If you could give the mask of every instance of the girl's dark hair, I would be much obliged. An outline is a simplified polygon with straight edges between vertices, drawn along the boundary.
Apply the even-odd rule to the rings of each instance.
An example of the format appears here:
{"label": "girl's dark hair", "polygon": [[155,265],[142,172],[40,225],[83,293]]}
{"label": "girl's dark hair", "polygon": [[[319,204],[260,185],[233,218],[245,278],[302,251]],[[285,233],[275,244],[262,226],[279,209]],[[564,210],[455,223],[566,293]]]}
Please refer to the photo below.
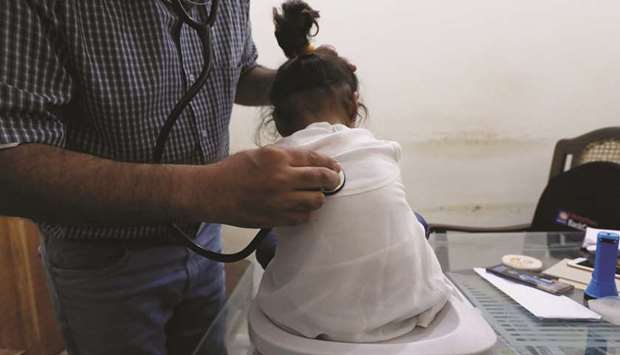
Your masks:
{"label": "girl's dark hair", "polygon": [[355,96],[358,90],[358,80],[350,64],[329,47],[309,48],[309,39],[318,33],[318,23],[319,13],[302,0],[289,0],[283,3],[281,14],[274,7],[273,14],[276,37],[279,45],[289,59],[279,67],[272,86],[270,97],[273,109],[263,127],[273,120],[280,134],[288,135],[302,128],[299,118],[309,115],[317,117],[328,110],[338,110],[354,120],[358,112],[358,107]]}

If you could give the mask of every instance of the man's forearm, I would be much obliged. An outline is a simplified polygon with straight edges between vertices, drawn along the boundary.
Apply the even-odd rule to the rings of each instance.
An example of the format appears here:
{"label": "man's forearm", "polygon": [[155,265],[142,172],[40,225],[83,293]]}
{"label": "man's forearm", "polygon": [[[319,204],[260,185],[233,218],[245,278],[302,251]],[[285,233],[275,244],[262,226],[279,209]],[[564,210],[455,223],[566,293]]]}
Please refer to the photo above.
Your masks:
{"label": "man's forearm", "polygon": [[0,215],[20,216],[42,221],[72,225],[93,224],[119,225],[156,224],[176,221],[180,222],[192,220],[190,203],[192,198],[191,185],[197,174],[209,174],[208,167],[122,163],[39,144],[27,144],[0,151]]}
{"label": "man's forearm", "polygon": [[20,216],[40,221],[71,225],[129,225],[162,224],[173,222],[198,222],[221,223],[245,227],[260,227],[296,224],[309,220],[311,213],[324,203],[325,197],[321,191],[336,188],[338,181],[338,165],[335,160],[313,152],[268,146],[258,149],[242,151],[216,163],[201,166],[141,164],[117,162],[41,144],[24,144],[16,147],[0,150],[0,215]]}
{"label": "man's forearm", "polygon": [[276,71],[259,65],[247,71],[241,76],[237,86],[237,90],[235,99],[235,103],[248,106],[262,106],[270,104],[270,98],[269,97],[272,84],[275,77]]}

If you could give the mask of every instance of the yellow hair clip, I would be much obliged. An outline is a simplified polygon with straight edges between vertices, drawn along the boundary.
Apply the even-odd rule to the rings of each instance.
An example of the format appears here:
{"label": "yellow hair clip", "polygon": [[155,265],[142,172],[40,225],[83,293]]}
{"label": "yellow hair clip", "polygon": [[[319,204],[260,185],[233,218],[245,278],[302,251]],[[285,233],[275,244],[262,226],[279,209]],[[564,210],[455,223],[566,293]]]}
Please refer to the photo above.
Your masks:
{"label": "yellow hair clip", "polygon": [[304,52],[306,54],[312,54],[316,49],[314,45],[310,43],[307,43],[309,44],[305,47]]}

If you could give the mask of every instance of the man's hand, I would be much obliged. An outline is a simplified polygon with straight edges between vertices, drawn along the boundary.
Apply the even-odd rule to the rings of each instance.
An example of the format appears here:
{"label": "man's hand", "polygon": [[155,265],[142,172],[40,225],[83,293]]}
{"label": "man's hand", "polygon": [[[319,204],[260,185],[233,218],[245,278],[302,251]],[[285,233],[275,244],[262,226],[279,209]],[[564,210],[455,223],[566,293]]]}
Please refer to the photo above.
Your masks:
{"label": "man's hand", "polygon": [[322,205],[326,199],[320,189],[334,189],[338,184],[339,165],[334,160],[312,152],[267,147],[238,153],[218,163],[202,166],[122,163],[40,144],[26,144],[0,152],[0,215],[19,216],[47,222],[68,225],[130,225],[163,224],[173,222],[202,222],[223,223],[248,227],[267,227],[300,223],[308,220],[310,213]]}
{"label": "man's hand", "polygon": [[[310,151],[292,150],[270,146],[259,149],[244,151],[214,165],[217,174],[209,181],[194,181],[194,189],[202,186],[209,191],[209,196],[215,194],[217,201],[211,206],[204,205],[198,206],[196,211],[208,211],[208,220],[246,227],[266,227],[297,224],[308,220],[311,212],[321,207],[326,198],[320,189],[334,189],[338,184],[340,167],[335,160]],[[200,196],[196,195],[199,204]],[[210,203],[208,198],[204,203]]]}

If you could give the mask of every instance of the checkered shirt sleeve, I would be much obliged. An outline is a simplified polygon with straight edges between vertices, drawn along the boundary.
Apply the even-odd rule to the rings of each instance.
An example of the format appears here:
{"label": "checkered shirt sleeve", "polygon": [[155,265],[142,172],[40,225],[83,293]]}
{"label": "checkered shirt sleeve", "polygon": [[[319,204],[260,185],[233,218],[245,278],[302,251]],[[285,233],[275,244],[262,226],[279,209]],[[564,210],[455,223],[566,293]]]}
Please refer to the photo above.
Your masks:
{"label": "checkered shirt sleeve", "polygon": [[[23,143],[42,143],[117,161],[141,163],[150,162],[158,133],[178,100],[197,78],[203,69],[202,46],[197,33],[183,23],[164,0],[103,1],[94,0],[7,0],[0,7],[0,149]],[[229,138],[228,127],[240,74],[256,65],[257,52],[251,35],[249,13],[249,0],[220,0],[218,15],[212,30],[213,69],[207,83],[180,116],[169,137],[162,160],[168,164],[210,164],[228,156]],[[76,239],[125,239],[166,237],[170,230],[164,225],[120,227],[106,226],[69,226],[40,223],[41,230],[46,236]],[[200,16],[199,8],[194,7],[190,10],[194,18]]]}
{"label": "checkered shirt sleeve", "polygon": [[242,72],[245,72],[253,68],[257,65],[258,53],[255,44],[253,40],[251,28],[251,21],[249,18],[249,1],[248,4],[248,9],[246,10],[248,14],[247,24],[246,35],[244,43],[244,48],[242,56]]}
{"label": "checkered shirt sleeve", "polygon": [[[30,6],[28,1],[5,1],[0,9],[0,46],[2,55],[0,55],[0,148],[23,143],[42,143],[57,146],[64,146],[65,128],[62,119],[58,113],[59,109],[70,101],[73,88],[73,80],[64,67],[65,63],[61,53],[62,49],[57,44],[57,33],[53,20],[44,21],[39,14]],[[44,7],[37,10],[45,11]]]}

